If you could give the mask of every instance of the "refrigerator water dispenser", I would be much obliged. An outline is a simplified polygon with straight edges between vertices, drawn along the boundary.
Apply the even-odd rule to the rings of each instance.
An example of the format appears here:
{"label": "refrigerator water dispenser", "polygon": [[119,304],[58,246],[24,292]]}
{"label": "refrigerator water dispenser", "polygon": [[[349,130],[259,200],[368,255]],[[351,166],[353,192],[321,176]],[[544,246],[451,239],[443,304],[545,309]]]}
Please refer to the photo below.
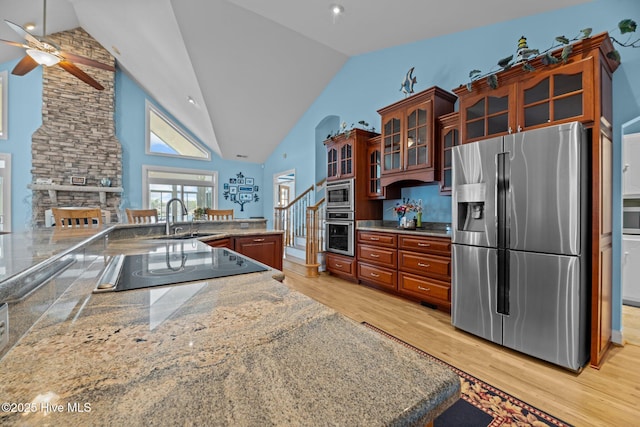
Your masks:
{"label": "refrigerator water dispenser", "polygon": [[458,207],[457,211],[458,215],[457,222],[459,231],[471,231],[484,232],[485,228],[485,204],[486,190],[484,182],[483,183],[467,184],[458,186],[457,190],[457,194]]}

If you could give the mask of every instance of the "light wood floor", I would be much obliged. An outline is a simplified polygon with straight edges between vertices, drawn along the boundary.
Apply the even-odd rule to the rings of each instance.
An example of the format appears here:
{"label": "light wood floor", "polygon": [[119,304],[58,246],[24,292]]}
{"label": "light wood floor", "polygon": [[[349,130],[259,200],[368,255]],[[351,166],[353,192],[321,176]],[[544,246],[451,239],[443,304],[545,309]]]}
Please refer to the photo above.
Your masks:
{"label": "light wood floor", "polygon": [[285,270],[286,277],[284,281],[289,287],[301,292],[359,322],[366,321],[488,383],[505,391],[526,402],[577,426],[625,426],[640,425],[640,346],[628,344],[623,347],[612,347],[603,366],[599,371],[587,366],[581,373],[576,374],[555,366],[501,347],[453,328],[448,315],[370,288],[352,283],[324,274],[317,278],[307,278]]}

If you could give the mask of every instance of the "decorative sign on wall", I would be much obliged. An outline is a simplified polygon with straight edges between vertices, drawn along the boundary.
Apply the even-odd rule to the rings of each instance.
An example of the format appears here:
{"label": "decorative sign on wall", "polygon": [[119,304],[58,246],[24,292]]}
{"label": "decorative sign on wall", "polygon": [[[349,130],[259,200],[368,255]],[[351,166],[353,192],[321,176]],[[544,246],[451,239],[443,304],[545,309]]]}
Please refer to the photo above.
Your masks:
{"label": "decorative sign on wall", "polygon": [[244,210],[244,204],[250,202],[255,202],[259,201],[258,190],[259,192],[259,187],[254,184],[254,178],[250,177],[245,177],[243,172],[237,173],[235,178],[230,178],[228,183],[223,183],[223,196],[225,200],[229,200],[240,205],[242,213]]}

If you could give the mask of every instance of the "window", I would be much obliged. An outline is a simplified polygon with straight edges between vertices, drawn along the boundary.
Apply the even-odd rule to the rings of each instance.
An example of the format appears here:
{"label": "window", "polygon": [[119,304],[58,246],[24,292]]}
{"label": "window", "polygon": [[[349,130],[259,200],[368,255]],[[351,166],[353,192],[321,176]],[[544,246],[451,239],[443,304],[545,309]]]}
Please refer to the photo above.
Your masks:
{"label": "window", "polygon": [[8,139],[7,133],[8,119],[7,120],[8,100],[8,73],[5,69],[5,71],[0,72],[0,139]]}
{"label": "window", "polygon": [[7,153],[0,153],[0,232],[11,232],[11,154]]}
{"label": "window", "polygon": [[151,166],[143,166],[143,207],[158,210],[159,221],[166,221],[165,207],[167,202],[173,198],[182,199],[189,213],[187,217],[183,219],[177,204],[173,204],[171,213],[172,218],[182,218],[182,220],[192,220],[193,212],[197,207],[206,208],[215,208],[217,204],[216,194],[217,180],[217,172],[198,170]]}
{"label": "window", "polygon": [[211,157],[209,151],[202,146],[191,137],[183,130],[149,102],[147,100],[146,107],[146,153],[156,155],[171,156],[203,160],[207,160]]}

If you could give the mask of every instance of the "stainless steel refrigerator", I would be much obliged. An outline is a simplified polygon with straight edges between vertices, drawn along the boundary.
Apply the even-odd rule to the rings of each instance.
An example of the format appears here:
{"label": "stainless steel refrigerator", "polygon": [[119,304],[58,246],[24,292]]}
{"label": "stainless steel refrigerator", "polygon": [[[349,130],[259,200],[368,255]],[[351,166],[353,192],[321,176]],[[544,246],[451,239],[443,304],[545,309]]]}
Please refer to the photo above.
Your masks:
{"label": "stainless steel refrigerator", "polygon": [[576,371],[584,366],[589,356],[588,310],[589,303],[587,262],[589,258],[587,202],[588,195],[587,166],[588,149],[584,128],[576,122],[518,133],[458,146],[453,148],[452,217],[452,324],[456,327],[510,348]]}

